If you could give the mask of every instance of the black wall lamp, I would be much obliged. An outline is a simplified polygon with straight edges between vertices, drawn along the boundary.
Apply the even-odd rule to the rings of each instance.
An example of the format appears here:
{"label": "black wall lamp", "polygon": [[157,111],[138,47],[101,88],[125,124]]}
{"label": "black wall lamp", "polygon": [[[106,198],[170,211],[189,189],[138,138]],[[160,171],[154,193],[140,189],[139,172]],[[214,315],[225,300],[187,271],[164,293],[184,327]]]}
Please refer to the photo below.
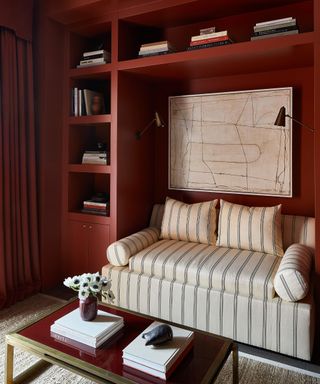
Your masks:
{"label": "black wall lamp", "polygon": [[158,113],[159,112],[155,112],[154,118],[150,121],[142,131],[137,131],[135,135],[137,140],[139,140],[144,133],[155,123],[156,127],[164,127],[164,124]]}
{"label": "black wall lamp", "polygon": [[283,105],[280,109],[276,119],[274,125],[279,126],[285,127],[286,123],[285,118],[287,117],[291,119],[295,122],[307,128],[312,132],[314,133],[314,129],[307,125],[297,120],[291,116],[287,114],[286,115],[286,110],[284,106]]}

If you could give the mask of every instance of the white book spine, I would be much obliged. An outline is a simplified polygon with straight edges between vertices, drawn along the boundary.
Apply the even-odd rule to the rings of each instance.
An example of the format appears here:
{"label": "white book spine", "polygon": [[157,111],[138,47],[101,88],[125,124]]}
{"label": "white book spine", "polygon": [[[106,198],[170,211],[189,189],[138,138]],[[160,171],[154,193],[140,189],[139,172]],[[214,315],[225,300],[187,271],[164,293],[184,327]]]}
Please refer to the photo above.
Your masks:
{"label": "white book spine", "polygon": [[93,58],[95,59],[82,60],[81,59],[80,64],[84,64],[99,63],[106,63],[106,62],[105,58]]}
{"label": "white book spine", "polygon": [[103,50],[99,50],[86,52],[83,53],[83,57],[91,56],[101,54],[103,54],[108,53],[106,51],[102,49]]}
{"label": "white book spine", "polygon": [[132,361],[124,358],[123,360],[123,364],[127,366],[138,370],[149,374],[156,377],[163,379],[166,379],[166,373],[152,368],[150,367],[139,364]]}
{"label": "white book spine", "polygon": [[228,34],[227,30],[223,31],[212,33],[205,35],[199,35],[193,36],[191,37],[191,41],[196,41],[206,39],[218,37],[227,36]]}
{"label": "white book spine", "polygon": [[96,347],[96,339],[79,333],[71,330],[72,329],[67,329],[56,324],[52,324],[50,330],[55,333],[75,340],[81,343],[83,343],[92,347]]}
{"label": "white book spine", "polygon": [[276,19],[264,22],[262,22],[256,23],[256,26],[264,26],[268,25],[277,24],[283,22],[285,22],[293,20],[293,17],[285,17],[287,18]]}
{"label": "white book spine", "polygon": [[266,31],[278,28],[283,28],[287,27],[296,26],[296,19],[293,19],[293,20],[286,22],[279,23],[265,26],[254,26],[254,32],[257,32]]}
{"label": "white book spine", "polygon": [[79,116],[78,103],[78,89],[76,86],[74,89],[74,116]]}

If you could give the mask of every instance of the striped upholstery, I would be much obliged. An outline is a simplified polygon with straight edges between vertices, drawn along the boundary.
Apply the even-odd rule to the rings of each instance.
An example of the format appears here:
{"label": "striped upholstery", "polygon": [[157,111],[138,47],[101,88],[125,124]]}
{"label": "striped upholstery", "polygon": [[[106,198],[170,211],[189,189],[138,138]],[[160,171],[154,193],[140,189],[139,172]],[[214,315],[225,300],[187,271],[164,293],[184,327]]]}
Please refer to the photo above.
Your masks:
{"label": "striped upholstery", "polygon": [[281,226],[281,205],[273,207],[249,207],[230,203],[220,199],[220,208],[218,228],[218,235],[217,244],[218,246],[235,248],[240,249],[246,249],[252,251],[264,252],[278,256],[283,256]]}
{"label": "striped upholstery", "polygon": [[141,250],[158,241],[159,239],[160,232],[158,228],[151,228],[151,227],[143,230],[113,243],[107,248],[107,258],[109,262],[113,265],[118,266],[123,266],[128,264],[130,257]]}
{"label": "striped upholstery", "polygon": [[138,253],[130,258],[129,263],[129,270],[137,273],[177,282],[186,283],[205,288],[248,296],[263,299],[271,299],[274,295],[273,280],[279,265],[281,258],[268,254],[250,251],[212,246],[196,243],[173,240],[161,240],[142,250]]}
{"label": "striped upholstery", "polygon": [[112,286],[115,296],[115,304],[121,307],[160,318],[232,338],[237,341],[268,349],[306,360],[310,360],[313,347],[313,336],[314,326],[312,298],[309,296],[299,303],[293,303],[282,301],[279,297],[269,300],[262,300],[251,297],[234,294],[182,283],[172,280],[171,281],[129,271],[128,267],[114,267],[109,264],[102,268],[102,273],[112,280]]}
{"label": "striped upholstery", "polygon": [[275,277],[274,282],[275,289],[277,293],[283,300],[292,301],[297,301],[305,297],[309,290],[309,277],[311,268],[312,256],[311,250],[302,244],[293,244],[286,250]]}
{"label": "striped upholstery", "polygon": [[[311,217],[291,215],[282,215],[281,226],[282,226],[283,244],[283,249],[286,250],[291,244],[296,243],[300,243],[306,245],[311,248],[315,250],[315,219]],[[150,224],[151,227],[156,227],[161,229],[162,218],[164,210],[164,204],[154,204],[153,210],[151,219]]]}
{"label": "striped upholstery", "polygon": [[185,204],[179,201],[167,197],[163,217],[161,228],[161,238],[195,242],[207,244],[215,244],[216,238],[216,208],[217,200],[194,204]]}

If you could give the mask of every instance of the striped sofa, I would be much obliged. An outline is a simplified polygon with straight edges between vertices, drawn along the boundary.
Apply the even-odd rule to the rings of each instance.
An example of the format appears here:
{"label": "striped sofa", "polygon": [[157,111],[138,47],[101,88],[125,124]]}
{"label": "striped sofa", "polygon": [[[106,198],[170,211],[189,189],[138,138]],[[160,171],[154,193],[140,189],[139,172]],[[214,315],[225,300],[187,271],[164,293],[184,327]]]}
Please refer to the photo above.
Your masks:
{"label": "striped sofa", "polygon": [[[115,304],[121,307],[228,337],[241,342],[310,361],[312,355],[314,328],[314,306],[311,289],[302,300],[294,301],[301,293],[286,291],[286,273],[291,273],[293,266],[290,254],[285,263],[281,262],[282,258],[271,254],[169,239],[160,239],[160,230],[165,205],[154,205],[149,227],[108,246],[107,256],[110,263],[102,267],[102,273],[112,280],[112,285],[115,296]],[[282,232],[284,251],[293,243],[303,244],[312,250],[315,245],[315,224],[313,218],[287,215],[282,215]],[[275,292],[274,280],[280,265],[281,269],[278,278],[278,285],[289,298],[283,301]],[[309,284],[307,275],[303,278],[294,271],[294,277],[298,277],[297,281],[303,285]],[[304,263],[303,255],[300,263],[298,254],[298,264]],[[291,254],[298,253],[295,248]]]}

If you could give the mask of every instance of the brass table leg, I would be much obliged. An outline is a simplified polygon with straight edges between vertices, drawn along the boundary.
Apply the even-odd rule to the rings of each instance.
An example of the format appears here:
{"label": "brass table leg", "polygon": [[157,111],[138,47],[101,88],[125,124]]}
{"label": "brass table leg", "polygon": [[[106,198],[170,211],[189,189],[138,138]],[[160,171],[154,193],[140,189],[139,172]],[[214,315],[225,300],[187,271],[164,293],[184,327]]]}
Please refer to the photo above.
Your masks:
{"label": "brass table leg", "polygon": [[5,363],[4,382],[6,384],[13,384],[13,367],[14,351],[14,347],[11,345],[7,343],[6,342],[5,359]]}
{"label": "brass table leg", "polygon": [[233,356],[233,384],[237,384],[239,383],[238,366],[238,347],[236,343],[233,343],[232,358]]}

